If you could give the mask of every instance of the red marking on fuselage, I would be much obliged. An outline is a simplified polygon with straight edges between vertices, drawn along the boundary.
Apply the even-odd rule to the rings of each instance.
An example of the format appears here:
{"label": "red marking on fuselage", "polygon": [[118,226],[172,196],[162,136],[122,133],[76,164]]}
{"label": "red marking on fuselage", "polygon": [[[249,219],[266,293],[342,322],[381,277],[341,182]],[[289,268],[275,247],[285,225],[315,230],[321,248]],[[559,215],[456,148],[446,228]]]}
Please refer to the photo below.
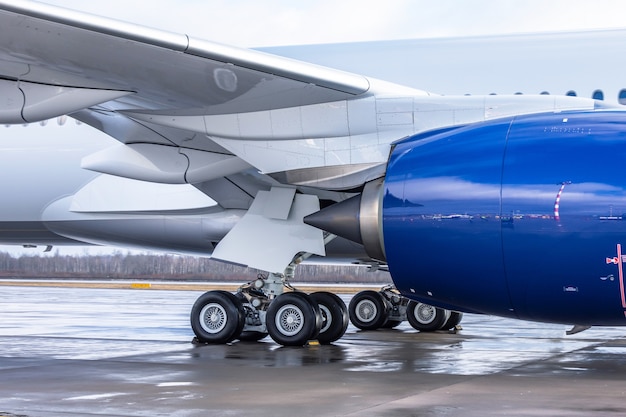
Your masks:
{"label": "red marking on fuselage", "polygon": [[567,181],[560,183],[561,186],[557,194],[554,205],[554,216],[555,220],[559,221],[560,219],[560,215],[559,211],[560,207],[560,199],[566,185],[571,184],[571,181]]}

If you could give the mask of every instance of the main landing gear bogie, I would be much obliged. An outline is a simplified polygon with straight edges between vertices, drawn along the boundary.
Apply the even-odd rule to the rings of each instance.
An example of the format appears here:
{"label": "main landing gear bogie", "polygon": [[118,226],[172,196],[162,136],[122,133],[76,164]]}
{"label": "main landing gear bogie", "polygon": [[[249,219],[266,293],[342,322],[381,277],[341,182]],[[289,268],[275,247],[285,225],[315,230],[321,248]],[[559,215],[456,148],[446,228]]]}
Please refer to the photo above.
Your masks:
{"label": "main landing gear bogie", "polygon": [[219,344],[228,343],[236,339],[243,341],[259,341],[268,335],[276,342],[285,346],[302,346],[310,340],[316,340],[321,344],[330,344],[341,338],[344,334],[349,323],[347,307],[341,298],[329,292],[316,292],[309,295],[298,291],[285,292],[271,299],[262,292],[244,286],[236,295],[223,291],[209,291],[198,298],[191,311],[191,326],[199,343]]}
{"label": "main landing gear bogie", "polygon": [[387,286],[378,291],[367,290],[357,293],[349,303],[349,318],[353,325],[362,330],[375,330],[381,328],[393,328],[399,325],[402,321],[407,320],[413,328],[422,332],[430,332],[440,330],[452,330],[460,324],[463,315],[459,312],[447,310],[405,298],[392,286]]}

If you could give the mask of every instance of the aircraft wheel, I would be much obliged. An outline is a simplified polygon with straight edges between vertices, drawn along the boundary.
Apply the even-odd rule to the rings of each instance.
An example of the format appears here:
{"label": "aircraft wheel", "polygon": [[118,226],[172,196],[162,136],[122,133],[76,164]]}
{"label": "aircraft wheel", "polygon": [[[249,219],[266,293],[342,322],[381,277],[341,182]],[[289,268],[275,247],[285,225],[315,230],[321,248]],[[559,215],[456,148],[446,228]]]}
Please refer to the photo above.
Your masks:
{"label": "aircraft wheel", "polygon": [[384,325],[390,308],[381,294],[375,291],[367,290],[358,293],[353,297],[349,304],[349,318],[353,325],[362,330],[375,330]]}
{"label": "aircraft wheel", "polygon": [[191,311],[191,326],[198,340],[204,343],[227,343],[237,338],[240,334],[243,328],[245,320],[244,310],[240,301],[231,292],[215,290],[207,292],[199,297],[194,304]]}
{"label": "aircraft wheel", "polygon": [[308,295],[317,303],[319,307],[322,318],[322,327],[318,336],[319,343],[324,344],[329,344],[339,339],[345,334],[349,321],[347,307],[341,298],[334,294],[329,292],[316,292]]}
{"label": "aircraft wheel", "polygon": [[407,318],[412,327],[419,331],[426,332],[439,330],[446,322],[448,318],[444,309],[439,308],[423,303],[411,300],[408,304],[407,309]]}
{"label": "aircraft wheel", "polygon": [[459,312],[451,311],[450,316],[443,326],[442,325],[441,330],[450,330],[454,329],[457,325],[459,325],[463,317],[463,313]]}
{"label": "aircraft wheel", "polygon": [[400,320],[388,320],[380,327],[385,328],[394,328],[401,324],[403,322]]}
{"label": "aircraft wheel", "polygon": [[266,324],[270,337],[278,343],[287,346],[302,346],[308,341],[317,337],[322,325],[322,319],[317,304],[305,294],[300,292],[287,292],[277,297],[270,305],[267,311],[266,320]]}
{"label": "aircraft wheel", "polygon": [[268,333],[264,332],[254,331],[242,331],[238,338],[240,341],[253,342],[259,341],[268,336]]}

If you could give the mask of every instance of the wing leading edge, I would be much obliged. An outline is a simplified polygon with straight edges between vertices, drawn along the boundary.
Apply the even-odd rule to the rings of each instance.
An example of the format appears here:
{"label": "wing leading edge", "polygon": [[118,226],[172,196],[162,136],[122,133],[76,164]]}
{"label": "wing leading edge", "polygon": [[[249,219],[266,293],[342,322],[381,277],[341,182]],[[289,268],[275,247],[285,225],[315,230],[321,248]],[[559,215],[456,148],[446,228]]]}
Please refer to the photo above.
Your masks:
{"label": "wing leading edge", "polygon": [[[252,101],[246,106],[248,111],[281,106],[334,100],[364,93],[370,88],[366,77],[259,52],[194,39],[185,35],[170,33],[35,2],[19,1],[0,1],[0,33],[3,40],[0,47],[2,77],[9,80],[30,81],[43,84],[133,91],[137,97],[136,108],[169,109],[204,109],[212,106],[212,112],[225,112],[215,107],[232,101],[242,95],[253,96],[240,101]],[[259,90],[282,94],[282,100],[275,96],[272,104],[260,100],[262,95],[250,93]],[[268,90],[265,85],[269,83],[281,88]],[[309,94],[312,85],[319,94]],[[300,88],[308,89],[303,97]],[[124,102],[123,107],[133,107]],[[239,101],[236,108],[241,109]]]}

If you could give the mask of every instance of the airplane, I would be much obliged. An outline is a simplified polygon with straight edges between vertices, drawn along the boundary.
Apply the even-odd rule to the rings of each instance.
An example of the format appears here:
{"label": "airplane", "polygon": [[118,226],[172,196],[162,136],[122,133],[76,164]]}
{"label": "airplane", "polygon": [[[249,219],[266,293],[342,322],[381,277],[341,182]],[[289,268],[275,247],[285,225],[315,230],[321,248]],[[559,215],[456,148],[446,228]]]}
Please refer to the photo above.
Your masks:
{"label": "airplane", "polygon": [[[218,343],[270,337],[279,344],[298,347],[313,339],[332,344],[345,333],[349,318],[361,329],[393,327],[405,318],[419,330],[436,330],[458,323],[465,312],[575,325],[578,330],[594,325],[626,325],[622,245],[626,224],[626,186],[620,168],[626,156],[626,91],[619,77],[626,30],[612,31],[272,48],[263,51],[242,49],[25,0],[0,1],[0,125],[32,125],[7,129],[2,136],[0,193],[10,197],[0,210],[0,243],[27,245],[91,244],[132,246],[197,254],[266,271],[236,292],[211,291],[200,296],[191,309],[191,326],[199,342]],[[291,283],[300,262],[323,257],[389,270],[395,286],[357,294],[347,307],[335,294],[294,292]],[[47,129],[69,133],[46,143]]]}

